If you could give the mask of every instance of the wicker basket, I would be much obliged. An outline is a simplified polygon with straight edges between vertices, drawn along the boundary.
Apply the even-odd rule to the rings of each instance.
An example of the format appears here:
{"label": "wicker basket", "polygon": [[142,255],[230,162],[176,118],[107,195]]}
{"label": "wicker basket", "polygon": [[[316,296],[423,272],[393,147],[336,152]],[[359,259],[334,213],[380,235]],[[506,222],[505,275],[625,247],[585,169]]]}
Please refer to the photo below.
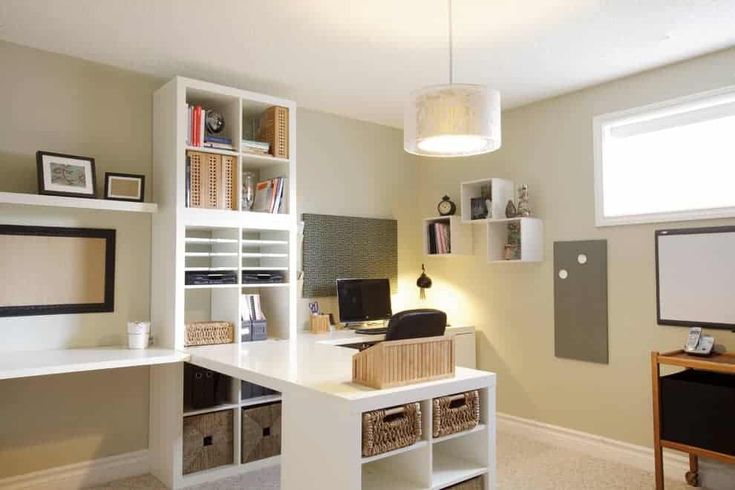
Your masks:
{"label": "wicker basket", "polygon": [[274,157],[285,158],[289,158],[289,112],[288,108],[279,106],[272,106],[266,110],[261,119],[256,139],[270,144],[270,152]]}
{"label": "wicker basket", "polygon": [[247,463],[279,455],[281,451],[281,403],[275,403],[242,409],[241,435],[242,447],[241,462]]}
{"label": "wicker basket", "polygon": [[452,486],[446,488],[445,490],[484,490],[483,483],[482,476],[479,476]]}
{"label": "wicker basket", "polygon": [[417,442],[421,437],[422,432],[421,425],[421,411],[419,403],[411,403],[406,405],[363,413],[362,430],[362,453],[364,457],[372,456],[411,445]]}
{"label": "wicker basket", "polygon": [[479,424],[480,415],[479,392],[475,390],[467,392],[433,399],[433,437],[440,437],[464,431],[471,430]]}
{"label": "wicker basket", "polygon": [[194,346],[220,344],[230,343],[234,342],[234,325],[230,322],[214,321],[208,322],[192,322],[186,324],[184,346]]}
{"label": "wicker basket", "polygon": [[233,410],[222,411],[184,417],[183,422],[183,433],[182,474],[188,474],[234,463],[233,462]]}

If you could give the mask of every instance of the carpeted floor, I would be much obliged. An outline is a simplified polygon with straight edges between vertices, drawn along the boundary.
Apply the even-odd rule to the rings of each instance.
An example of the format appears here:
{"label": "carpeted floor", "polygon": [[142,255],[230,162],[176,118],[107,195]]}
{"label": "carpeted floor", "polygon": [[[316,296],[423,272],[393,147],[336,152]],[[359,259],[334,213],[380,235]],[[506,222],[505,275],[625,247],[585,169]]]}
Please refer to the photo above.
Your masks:
{"label": "carpeted floor", "polygon": [[[497,461],[499,490],[640,490],[653,488],[653,474],[623,465],[608,462],[583,453],[558,448],[525,438],[498,432],[498,457]],[[191,488],[200,490],[279,490],[279,469],[275,467],[235,477],[216,481]],[[164,486],[151,476],[142,476],[118,481],[92,488],[96,490],[165,490]],[[681,480],[667,480],[666,490],[691,490],[683,481],[683,475],[676,475]]]}

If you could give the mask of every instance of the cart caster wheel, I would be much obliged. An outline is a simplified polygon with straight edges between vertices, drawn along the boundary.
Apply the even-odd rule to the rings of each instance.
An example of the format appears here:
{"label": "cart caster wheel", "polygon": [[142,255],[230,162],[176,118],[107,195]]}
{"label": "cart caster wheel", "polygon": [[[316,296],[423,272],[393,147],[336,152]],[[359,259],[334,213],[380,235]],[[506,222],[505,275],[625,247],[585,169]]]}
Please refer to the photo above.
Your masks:
{"label": "cart caster wheel", "polygon": [[694,487],[699,487],[700,485],[700,481],[698,472],[693,472],[690,471],[686,472],[685,477],[687,484]]}

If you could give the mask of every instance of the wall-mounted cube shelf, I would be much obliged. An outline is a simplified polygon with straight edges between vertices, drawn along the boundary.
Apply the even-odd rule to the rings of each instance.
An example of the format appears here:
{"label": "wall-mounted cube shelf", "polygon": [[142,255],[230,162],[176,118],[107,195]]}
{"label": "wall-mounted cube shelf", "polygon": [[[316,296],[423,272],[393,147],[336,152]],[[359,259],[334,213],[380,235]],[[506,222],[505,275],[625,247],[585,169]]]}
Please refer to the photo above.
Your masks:
{"label": "wall-mounted cube shelf", "polygon": [[[492,263],[507,262],[538,262],[543,261],[543,221],[537,218],[525,217],[520,218],[500,219],[487,221],[487,248],[488,262]],[[516,222],[520,223],[520,259],[504,260],[504,248],[507,243],[508,233],[508,223]]]}
{"label": "wall-mounted cube shelf", "polygon": [[[422,225],[422,231],[424,247],[424,254],[432,256],[445,256],[468,255],[472,255],[472,240],[473,238],[471,226],[462,224],[460,217],[456,216],[445,216],[425,219]],[[431,227],[435,223],[443,223],[449,226],[449,253],[431,253],[430,246],[431,241],[429,235]]]}
{"label": "wall-mounted cube shelf", "polygon": [[[513,181],[497,178],[488,178],[460,183],[461,209],[461,219],[462,223],[484,223],[494,219],[498,219],[505,218],[505,209],[509,200],[515,200],[515,193]],[[481,198],[481,189],[485,187],[489,188],[491,204],[487,217],[483,219],[471,219],[471,198]]]}

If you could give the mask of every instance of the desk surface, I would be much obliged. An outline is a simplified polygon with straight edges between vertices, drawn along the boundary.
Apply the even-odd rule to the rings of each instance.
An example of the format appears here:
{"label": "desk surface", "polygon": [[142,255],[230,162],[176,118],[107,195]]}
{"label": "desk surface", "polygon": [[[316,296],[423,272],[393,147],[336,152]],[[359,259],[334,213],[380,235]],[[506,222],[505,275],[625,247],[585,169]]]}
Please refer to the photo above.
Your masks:
{"label": "desk surface", "polygon": [[9,352],[0,352],[0,380],[46,375],[129,367],[154,365],[187,361],[189,355],[170,349],[162,349],[154,348],[142,350],[134,350],[118,347],[87,348],[56,350]]}
{"label": "desk surface", "polygon": [[451,393],[495,385],[495,374],[477,370],[458,367],[453,378],[379,390],[352,383],[352,358],[356,350],[338,346],[339,344],[379,340],[379,336],[360,335],[350,331],[338,331],[324,334],[301,334],[295,341],[285,340],[271,340],[240,344],[231,344],[186,348],[185,352],[191,355],[190,362],[241,379],[263,385],[282,392],[303,389],[338,398],[367,410],[371,406],[387,406],[401,403],[412,397],[418,399],[441,395],[437,392]]}

